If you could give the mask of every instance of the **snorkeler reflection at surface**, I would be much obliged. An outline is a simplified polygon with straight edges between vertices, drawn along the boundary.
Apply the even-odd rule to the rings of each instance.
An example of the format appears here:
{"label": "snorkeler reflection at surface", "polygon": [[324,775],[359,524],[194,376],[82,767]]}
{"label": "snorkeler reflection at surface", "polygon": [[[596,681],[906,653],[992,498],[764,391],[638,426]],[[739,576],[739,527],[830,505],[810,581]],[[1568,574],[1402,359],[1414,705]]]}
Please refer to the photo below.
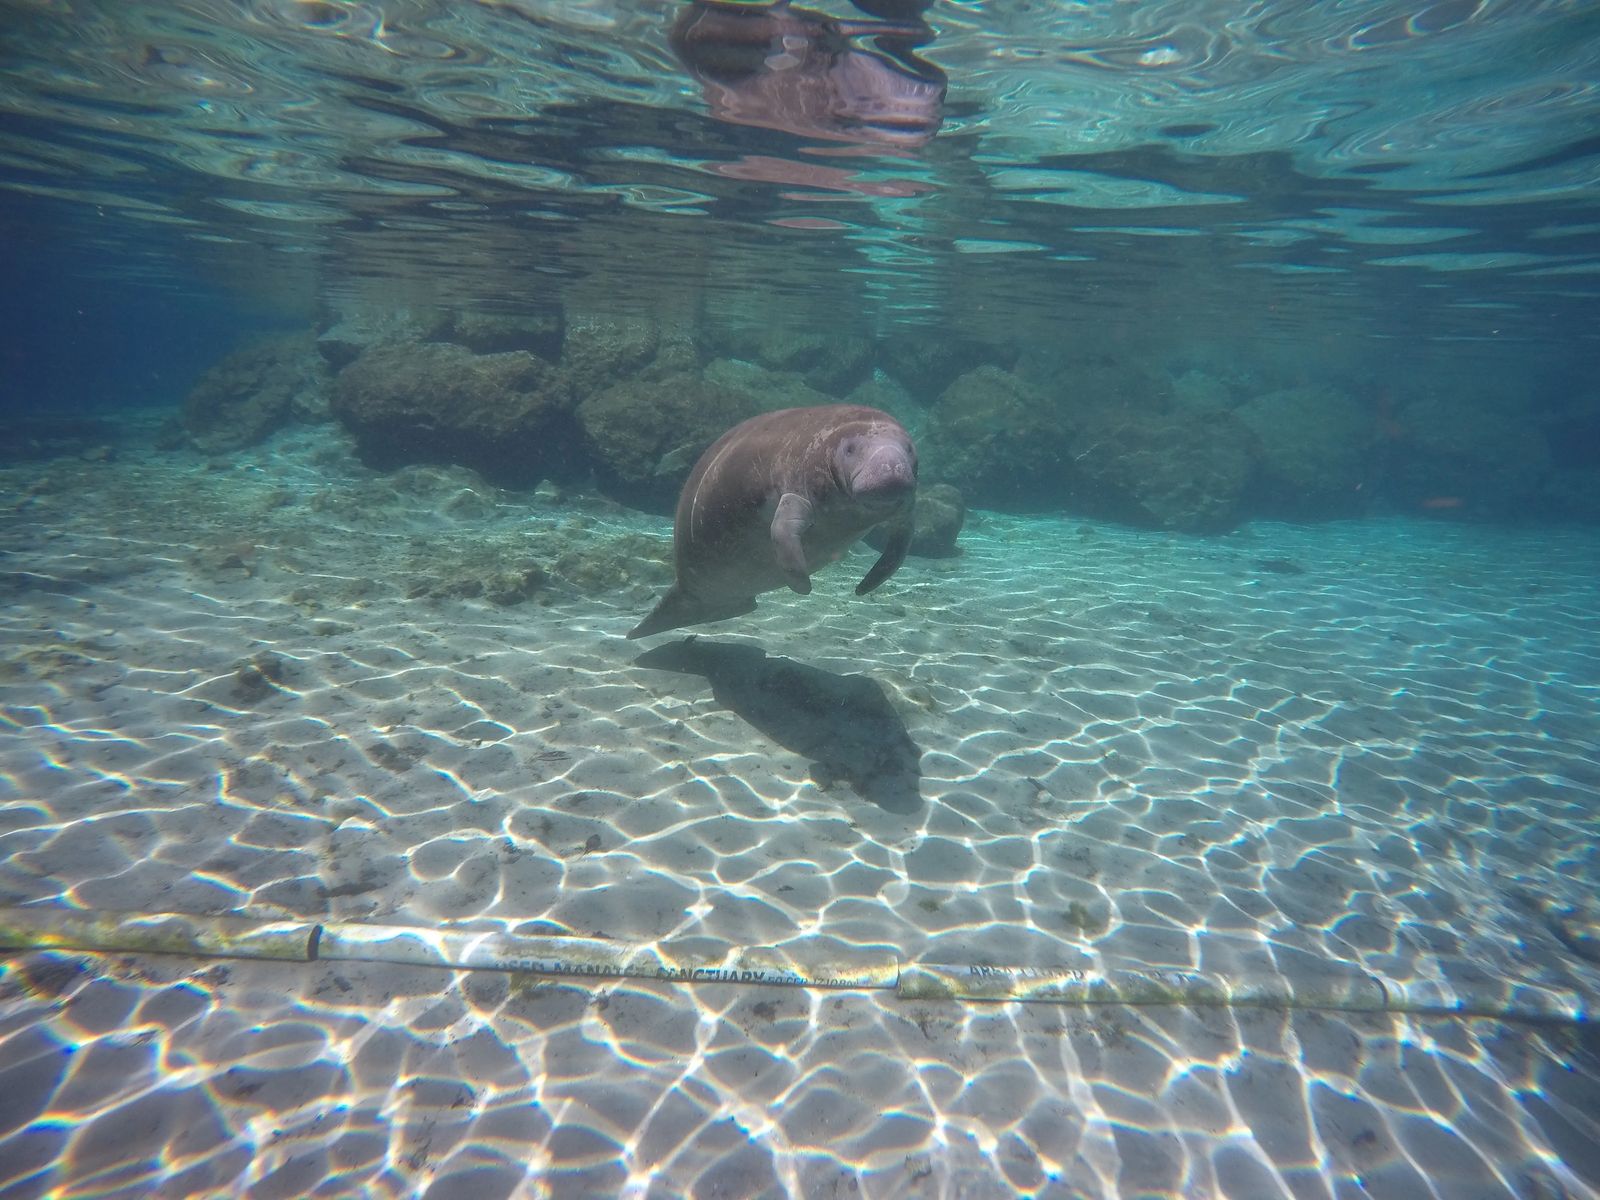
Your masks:
{"label": "snorkeler reflection at surface", "polygon": [[[781,1],[761,7],[710,0],[692,0],[675,23],[669,38],[675,53],[701,86],[713,116],[720,120],[812,137],[887,147],[916,148],[940,130],[947,83],[943,71],[917,57],[913,50],[932,39],[932,32],[920,18],[929,0],[864,0],[855,6],[875,19],[846,22]],[[871,49],[857,43],[870,39]]]}

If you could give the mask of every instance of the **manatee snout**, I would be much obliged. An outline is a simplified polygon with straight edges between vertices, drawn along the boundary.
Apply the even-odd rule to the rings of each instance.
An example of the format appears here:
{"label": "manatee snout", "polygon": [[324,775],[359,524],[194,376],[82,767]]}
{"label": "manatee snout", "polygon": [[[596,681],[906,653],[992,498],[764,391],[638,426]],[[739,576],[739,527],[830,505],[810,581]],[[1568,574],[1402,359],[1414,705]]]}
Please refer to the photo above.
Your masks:
{"label": "manatee snout", "polygon": [[917,466],[915,452],[909,441],[886,436],[872,439],[860,439],[850,451],[846,472],[850,494],[857,500],[898,503],[917,486]]}

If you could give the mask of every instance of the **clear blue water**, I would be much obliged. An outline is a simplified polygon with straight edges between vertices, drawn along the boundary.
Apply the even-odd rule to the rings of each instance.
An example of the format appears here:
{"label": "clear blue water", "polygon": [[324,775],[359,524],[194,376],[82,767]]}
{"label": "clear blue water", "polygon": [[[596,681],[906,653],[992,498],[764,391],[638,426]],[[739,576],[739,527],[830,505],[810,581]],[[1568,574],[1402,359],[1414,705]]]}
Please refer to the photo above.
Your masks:
{"label": "clear blue water", "polygon": [[903,321],[1051,337],[1082,327],[1177,338],[1295,339],[1303,349],[1406,360],[1437,340],[1527,348],[1575,367],[1594,349],[1597,14],[1574,3],[1270,3],[884,4],[789,11],[802,85],[753,85],[746,42],[772,36],[778,17],[693,22],[676,3],[114,3],[11,1],[4,10],[5,238],[60,280],[105,298],[149,287],[302,317],[331,296],[389,286],[410,296],[515,308],[578,292],[619,305],[743,304],[759,289],[788,321],[874,330]]}
{"label": "clear blue water", "polygon": [[[869,1],[812,6],[580,0],[0,0],[0,934],[18,947],[0,961],[0,1196],[753,1196],[1537,1198],[1600,1196],[1600,906],[1600,6],[1568,0]],[[870,598],[850,594],[874,557],[857,549],[807,597],[768,593],[753,614],[645,649],[622,638],[672,580],[668,512],[687,467],[721,427],[762,408],[844,401],[889,408],[918,438],[926,483],[955,484],[970,507],[956,557],[914,556]],[[287,923],[305,961],[256,961],[222,919]],[[199,921],[203,953],[152,953],[149,913]],[[1176,988],[1185,1003],[1076,1003],[1086,978],[1131,1001]]]}

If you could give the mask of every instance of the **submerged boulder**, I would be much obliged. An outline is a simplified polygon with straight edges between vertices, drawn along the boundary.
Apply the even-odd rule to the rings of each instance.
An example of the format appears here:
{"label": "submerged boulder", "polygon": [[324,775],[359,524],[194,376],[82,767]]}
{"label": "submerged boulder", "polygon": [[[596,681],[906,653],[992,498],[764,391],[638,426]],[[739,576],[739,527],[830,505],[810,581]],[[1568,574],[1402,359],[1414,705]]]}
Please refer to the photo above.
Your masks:
{"label": "submerged boulder", "polygon": [[1226,413],[1197,414],[1191,411],[1159,412],[1103,409],[1086,419],[1073,460],[1074,491],[1085,509],[1118,520],[1187,532],[1216,532],[1232,526],[1255,470],[1253,436],[1238,420]]}
{"label": "submerged boulder", "polygon": [[661,347],[661,330],[654,321],[636,318],[583,315],[570,318],[566,326],[561,356],[561,367],[579,399],[585,399],[624,379],[639,373],[653,361]]}
{"label": "submerged boulder", "polygon": [[[966,508],[960,490],[948,484],[934,484],[918,490],[915,501],[913,520],[913,537],[908,553],[920,557],[952,557],[959,553],[956,540],[965,522]],[[876,526],[865,535],[867,544],[880,551],[886,547],[889,535],[885,526]]]}
{"label": "submerged boulder", "polygon": [[733,357],[750,361],[773,372],[800,376],[808,386],[835,400],[871,374],[873,349],[867,340],[856,336],[798,332],[787,328],[764,328],[759,330],[729,335],[726,348]]}
{"label": "submerged boulder", "polygon": [[1300,518],[1342,516],[1358,511],[1369,497],[1365,485],[1372,466],[1373,418],[1365,406],[1349,395],[1329,386],[1294,388],[1262,394],[1233,410],[1239,421],[1254,434],[1260,458],[1257,494],[1259,507],[1270,514]]}
{"label": "submerged boulder", "polygon": [[919,332],[894,333],[879,342],[877,349],[878,362],[885,372],[905,388],[915,398],[925,403],[931,403],[962,374],[984,365],[1009,367],[1016,359],[1016,353],[978,342]]}
{"label": "submerged boulder", "polygon": [[706,366],[704,376],[708,382],[745,393],[754,413],[793,407],[809,407],[836,403],[835,398],[810,386],[797,374],[772,371],[753,363],[734,359],[717,359]]}
{"label": "submerged boulder", "polygon": [[351,306],[320,327],[316,339],[316,350],[333,370],[341,370],[367,350],[379,346],[440,339],[448,333],[452,320],[449,314],[437,311],[375,310],[359,306]]}
{"label": "submerged boulder", "polygon": [[561,352],[564,333],[562,311],[557,307],[547,311],[513,315],[464,309],[451,315],[448,325],[433,331],[433,339],[448,341],[465,347],[480,355],[523,350],[553,361]]}
{"label": "submerged boulder", "polygon": [[1065,482],[1072,430],[1058,410],[1021,378],[992,366],[983,366],[960,377],[945,391],[932,413],[919,448],[923,480],[952,483],[976,503],[1006,506],[1035,506],[1059,496]]}
{"label": "submerged boulder", "polygon": [[451,462],[471,467],[498,482],[524,486],[570,466],[570,451],[575,441],[570,390],[557,370],[529,352],[478,355],[451,343],[401,343],[373,347],[338,375],[334,393],[334,412],[355,437],[364,460],[383,470],[414,462]]}
{"label": "submerged boulder", "polygon": [[582,401],[576,410],[586,454],[596,468],[602,486],[618,498],[658,510],[670,507],[690,470],[707,447],[726,430],[761,410],[748,391],[723,384],[696,372],[682,372],[655,378],[636,378],[622,382]]}
{"label": "submerged boulder", "polygon": [[206,453],[223,453],[258,443],[292,419],[315,420],[325,418],[328,410],[328,373],[308,335],[291,335],[260,340],[232,353],[204,374],[184,401],[179,422],[191,443]]}

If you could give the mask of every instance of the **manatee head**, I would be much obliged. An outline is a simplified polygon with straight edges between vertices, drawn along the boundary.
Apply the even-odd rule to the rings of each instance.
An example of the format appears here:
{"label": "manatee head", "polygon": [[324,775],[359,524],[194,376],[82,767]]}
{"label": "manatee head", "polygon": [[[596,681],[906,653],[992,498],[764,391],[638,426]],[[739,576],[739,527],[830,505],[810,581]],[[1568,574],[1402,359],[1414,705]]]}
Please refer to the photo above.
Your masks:
{"label": "manatee head", "polygon": [[897,425],[874,424],[845,434],[834,448],[833,469],[842,490],[858,503],[889,509],[899,506],[915,490],[917,479],[917,458],[915,448],[905,430]]}

